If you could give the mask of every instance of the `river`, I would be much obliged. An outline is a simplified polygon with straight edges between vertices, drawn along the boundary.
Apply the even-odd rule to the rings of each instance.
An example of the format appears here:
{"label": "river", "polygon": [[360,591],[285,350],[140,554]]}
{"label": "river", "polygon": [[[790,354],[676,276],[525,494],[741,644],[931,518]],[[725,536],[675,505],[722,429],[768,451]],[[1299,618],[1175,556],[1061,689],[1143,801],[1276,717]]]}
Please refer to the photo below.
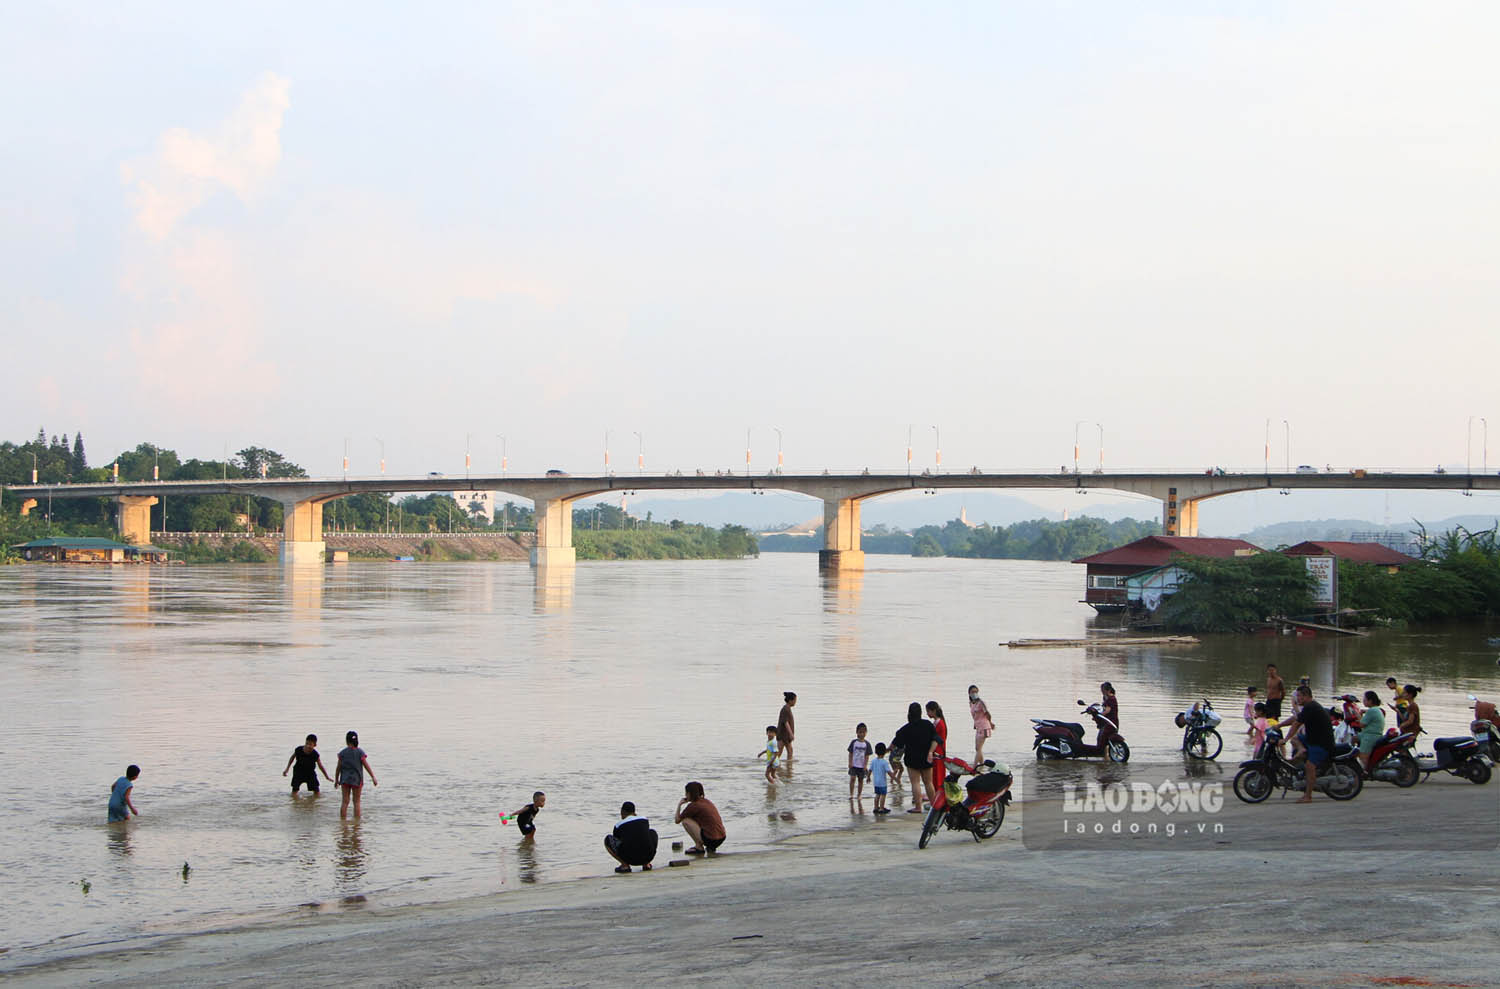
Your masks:
{"label": "river", "polygon": [[[1246,684],[1263,682],[1263,664],[1276,661],[1289,681],[1308,674],[1319,695],[1381,687],[1387,674],[1422,685],[1424,720],[1435,735],[1467,730],[1466,694],[1500,695],[1492,629],[1475,625],[1380,633],[1363,640],[1218,638],[1196,647],[1006,649],[998,644],[1017,637],[1082,637],[1094,629],[1080,568],[1061,563],[868,557],[866,572],[824,582],[807,555],[769,554],[759,560],[579,564],[574,575],[538,583],[525,565],[351,563],[305,574],[252,565],[155,568],[28,565],[0,568],[0,695],[3,699],[0,928],[12,962],[29,952],[296,910],[358,909],[360,904],[432,901],[599,873],[612,866],[599,846],[623,799],[633,799],[669,840],[671,814],[685,780],[702,780],[731,832],[725,852],[761,849],[789,834],[872,822],[847,801],[846,748],[861,720],[874,740],[890,739],[911,700],[937,699],[948,709],[954,752],[966,752],[972,738],[964,688],[977,682],[1000,723],[986,755],[1014,763],[1026,796],[1099,770],[1083,763],[1033,769],[1028,716],[1071,716],[1105,678],[1117,685],[1132,768],[1183,765],[1171,716],[1198,695],[1212,698],[1225,717],[1227,744],[1212,774],[1231,771],[1246,747],[1237,730]],[[293,800],[281,772],[293,748],[312,731],[331,770],[346,729],[356,729],[381,785],[366,788],[362,820],[340,822],[336,791]],[[798,692],[796,762],[789,777],[767,786],[755,757],[788,689]],[[133,798],[144,815],[126,825],[104,824],[108,787],[132,761],[143,768]],[[549,793],[534,844],[496,818],[523,805],[536,788]]]}

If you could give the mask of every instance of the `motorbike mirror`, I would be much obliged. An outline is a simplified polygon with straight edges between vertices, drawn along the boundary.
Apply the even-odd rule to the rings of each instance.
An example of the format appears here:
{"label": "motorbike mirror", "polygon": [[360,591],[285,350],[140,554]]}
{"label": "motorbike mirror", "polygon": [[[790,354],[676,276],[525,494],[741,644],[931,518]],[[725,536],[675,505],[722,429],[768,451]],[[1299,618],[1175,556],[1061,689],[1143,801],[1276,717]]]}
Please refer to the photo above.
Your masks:
{"label": "motorbike mirror", "polygon": [[1080,699],[1075,702],[1079,706],[1086,706],[1085,702]]}
{"label": "motorbike mirror", "polygon": [[1478,700],[1477,696],[1472,694],[1468,694],[1467,699],[1471,701],[1476,701]]}

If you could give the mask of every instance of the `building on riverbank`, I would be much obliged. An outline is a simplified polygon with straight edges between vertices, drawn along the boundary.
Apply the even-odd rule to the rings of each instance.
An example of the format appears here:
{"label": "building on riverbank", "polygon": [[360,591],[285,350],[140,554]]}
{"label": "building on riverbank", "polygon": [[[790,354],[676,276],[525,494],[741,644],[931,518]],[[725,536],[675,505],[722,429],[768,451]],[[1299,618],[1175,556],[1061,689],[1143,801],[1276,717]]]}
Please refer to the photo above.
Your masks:
{"label": "building on riverbank", "polygon": [[1253,555],[1264,550],[1242,539],[1151,535],[1122,546],[1071,561],[1086,566],[1085,602],[1101,613],[1122,612],[1133,603],[1130,594],[1134,592],[1137,605],[1148,597],[1159,603],[1161,597],[1175,590],[1180,577],[1170,565],[1173,556],[1180,554],[1199,557],[1228,558]]}
{"label": "building on riverbank", "polygon": [[90,563],[167,562],[167,550],[151,545],[131,545],[100,537],[49,537],[12,546],[25,560],[37,562]]}
{"label": "building on riverbank", "polygon": [[1380,543],[1325,540],[1307,540],[1281,551],[1288,556],[1329,556],[1352,563],[1371,565],[1384,568],[1388,573],[1393,573],[1404,567],[1420,563],[1419,559],[1398,551]]}

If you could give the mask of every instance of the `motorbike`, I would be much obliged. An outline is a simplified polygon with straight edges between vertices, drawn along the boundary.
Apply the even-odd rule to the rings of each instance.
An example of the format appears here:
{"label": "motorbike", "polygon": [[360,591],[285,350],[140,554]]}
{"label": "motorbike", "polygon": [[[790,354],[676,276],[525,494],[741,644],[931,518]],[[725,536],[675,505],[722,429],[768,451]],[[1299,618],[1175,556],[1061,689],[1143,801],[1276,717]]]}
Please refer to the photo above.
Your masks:
{"label": "motorbike", "polygon": [[[1471,722],[1470,729],[1472,734],[1481,747],[1481,751],[1493,762],[1500,762],[1500,728],[1491,719],[1477,718]],[[1477,703],[1479,699],[1474,695],[1468,695],[1469,701]]]}
{"label": "motorbike", "polygon": [[1369,763],[1370,768],[1365,777],[1370,780],[1390,782],[1401,788],[1407,788],[1416,784],[1421,778],[1417,761],[1408,750],[1416,738],[1413,733],[1397,734],[1393,729],[1376,744],[1372,751]]}
{"label": "motorbike", "polygon": [[[976,767],[961,759],[949,756],[946,761],[947,773],[935,796],[918,840],[918,849],[925,849],[933,836],[942,828],[970,832],[977,843],[997,833],[1003,821],[1006,807],[1011,799],[1012,776],[1005,767],[1000,767],[991,759]],[[959,780],[967,774],[975,777],[965,786],[960,786]]]}
{"label": "motorbike", "polygon": [[[1491,767],[1482,752],[1479,741],[1471,736],[1440,737],[1433,740],[1434,752],[1416,755],[1417,767],[1423,781],[1436,772],[1444,772],[1467,779],[1476,784],[1486,784],[1492,776]],[[1414,740],[1407,747],[1414,744]]]}
{"label": "motorbike", "polygon": [[1205,698],[1199,702],[1198,710],[1189,714],[1182,741],[1182,751],[1192,758],[1203,760],[1214,760],[1222,749],[1223,741],[1216,729],[1223,719],[1213,709],[1211,703]]}
{"label": "motorbike", "polygon": [[[1233,789],[1237,797],[1247,803],[1262,803],[1276,787],[1285,793],[1290,790],[1303,790],[1307,781],[1302,766],[1294,764],[1281,755],[1279,745],[1283,736],[1279,729],[1272,728],[1266,732],[1265,739],[1254,759],[1243,762],[1233,782]],[[1328,762],[1319,766],[1315,788],[1335,800],[1351,800],[1363,789],[1363,778],[1357,762],[1357,750],[1347,745],[1336,745]]]}
{"label": "motorbike", "polygon": [[[1129,760],[1129,748],[1122,736],[1117,734],[1109,738],[1103,747],[1085,741],[1083,724],[1052,719],[1032,719],[1035,734],[1033,746],[1038,758],[1084,758],[1106,756],[1111,761],[1123,763]],[[1098,704],[1085,705],[1084,701],[1078,699],[1077,704],[1085,707],[1084,713],[1093,719],[1098,728],[1117,729],[1117,725],[1103,714]]]}

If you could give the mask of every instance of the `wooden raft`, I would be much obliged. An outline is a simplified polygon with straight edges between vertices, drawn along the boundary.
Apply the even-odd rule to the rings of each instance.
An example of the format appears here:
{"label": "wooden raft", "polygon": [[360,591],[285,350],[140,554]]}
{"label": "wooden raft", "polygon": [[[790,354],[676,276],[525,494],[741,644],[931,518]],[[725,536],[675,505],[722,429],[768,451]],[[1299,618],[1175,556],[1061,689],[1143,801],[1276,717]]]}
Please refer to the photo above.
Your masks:
{"label": "wooden raft", "polygon": [[1197,645],[1200,641],[1197,637],[1182,635],[1170,636],[1091,638],[1076,639],[1030,638],[1012,640],[1002,644],[1009,648],[1077,647],[1096,645],[1124,646],[1163,645]]}

